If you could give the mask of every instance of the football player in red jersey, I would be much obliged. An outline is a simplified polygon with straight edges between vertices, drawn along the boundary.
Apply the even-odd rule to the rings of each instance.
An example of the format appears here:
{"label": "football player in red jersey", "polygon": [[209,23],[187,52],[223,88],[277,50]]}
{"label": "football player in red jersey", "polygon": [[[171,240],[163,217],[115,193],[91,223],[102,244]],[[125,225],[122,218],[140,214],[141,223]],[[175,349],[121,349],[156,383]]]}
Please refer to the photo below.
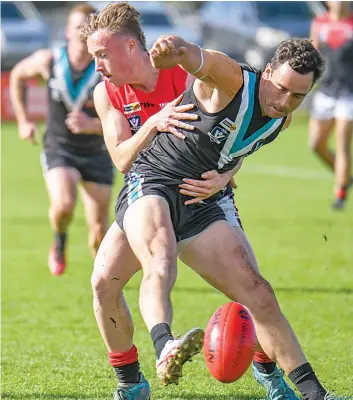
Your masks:
{"label": "football player in red jersey", "polygon": [[[129,171],[131,164],[159,131],[167,131],[183,140],[185,137],[177,128],[195,129],[187,124],[187,120],[194,120],[198,117],[186,112],[194,107],[193,104],[178,106],[184,91],[194,78],[178,66],[172,69],[158,71],[152,66],[145,45],[145,38],[140,25],[139,12],[125,2],[110,5],[95,18],[95,22],[88,23],[82,34],[96,63],[96,68],[106,79],[96,86],[94,98],[103,127],[105,141],[116,167],[123,173]],[[133,343],[133,323],[122,292],[123,288],[134,273],[142,268],[130,248],[125,235],[114,222],[105,237],[96,258],[92,281],[95,317],[109,354],[109,360],[115,371],[119,382],[114,398],[148,399],[150,392],[149,384],[140,372],[137,350]],[[228,173],[222,175],[210,170],[206,178],[212,191],[216,192],[225,186],[233,176]],[[187,336],[186,340],[194,340],[200,351],[203,331],[191,331],[191,336]],[[100,30],[99,26],[105,24],[105,29]]]}
{"label": "football player in red jersey", "polygon": [[[348,189],[353,185],[351,166],[353,123],[353,13],[349,2],[341,1],[327,2],[328,12],[314,20],[312,24],[311,35],[315,47],[319,49],[325,60],[326,65],[325,70],[319,89],[315,92],[309,130],[311,148],[335,173],[335,197],[332,207],[336,209],[342,209],[345,204]],[[328,139],[333,127],[335,131],[335,154],[328,148]]]}
{"label": "football player in red jersey", "polygon": [[[102,121],[105,140],[115,165],[121,172],[126,173],[137,156],[159,131],[168,131],[183,140],[185,136],[176,128],[195,129],[185,121],[196,117],[185,112],[192,109],[194,105],[177,106],[181,98],[174,99],[182,93],[188,85],[188,74],[178,66],[173,68],[159,71],[152,67],[139,21],[139,13],[125,2],[108,6],[83,29],[83,36],[88,42],[89,51],[95,59],[97,70],[105,76],[105,81],[98,85],[95,91],[95,103]],[[92,280],[95,317],[109,353],[109,360],[117,375],[119,382],[118,388],[114,395],[116,399],[126,396],[148,398],[150,388],[139,369],[137,350],[133,343],[133,323],[122,293],[123,288],[134,273],[142,268],[131,250],[124,233],[114,222],[104,239],[96,259]],[[233,173],[218,174],[217,171],[208,171],[203,178],[207,181],[210,193],[215,193],[226,185]],[[199,352],[203,331],[193,330],[183,338],[186,344],[193,342]],[[236,209],[231,198],[227,196],[225,200],[235,222],[239,226]],[[263,353],[259,353],[266,365],[275,364]]]}

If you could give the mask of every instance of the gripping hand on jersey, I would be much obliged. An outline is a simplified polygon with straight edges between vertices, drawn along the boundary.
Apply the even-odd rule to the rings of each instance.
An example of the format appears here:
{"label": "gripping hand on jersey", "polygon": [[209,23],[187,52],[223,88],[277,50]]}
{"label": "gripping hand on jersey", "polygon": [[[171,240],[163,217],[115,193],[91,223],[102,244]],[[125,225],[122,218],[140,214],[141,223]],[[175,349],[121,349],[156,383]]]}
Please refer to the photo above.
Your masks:
{"label": "gripping hand on jersey", "polygon": [[186,113],[194,107],[194,104],[190,104],[178,106],[178,105],[182,99],[183,95],[181,95],[173,101],[168,104],[161,110],[157,113],[151,117],[150,117],[148,121],[154,123],[155,128],[160,132],[169,132],[181,139],[185,139],[185,135],[177,129],[179,128],[187,130],[193,130],[194,126],[187,124],[181,120],[186,120],[193,121],[198,119],[198,116],[196,114]]}
{"label": "gripping hand on jersey", "polygon": [[182,38],[175,36],[167,35],[169,36],[160,36],[154,44],[149,52],[152,65],[156,68],[165,69],[172,68],[177,65],[181,62],[184,56],[186,49],[183,45],[184,42]]}
{"label": "gripping hand on jersey", "polygon": [[197,180],[185,178],[183,179],[184,183],[179,185],[180,189],[180,193],[187,196],[194,197],[193,199],[187,201],[183,204],[188,205],[197,203],[210,197],[215,194],[221,190],[226,186],[229,181],[231,187],[236,188],[237,186],[234,181],[234,178],[229,176],[231,175],[227,172],[220,175],[216,170],[212,170],[206,172],[202,174],[202,180]]}

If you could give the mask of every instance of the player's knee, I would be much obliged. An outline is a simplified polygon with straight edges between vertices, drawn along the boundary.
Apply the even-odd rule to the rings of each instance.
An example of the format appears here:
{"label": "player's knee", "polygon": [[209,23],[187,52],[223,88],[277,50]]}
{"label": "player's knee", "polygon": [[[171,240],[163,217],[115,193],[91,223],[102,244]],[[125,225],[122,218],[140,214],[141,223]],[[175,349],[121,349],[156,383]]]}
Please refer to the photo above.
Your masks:
{"label": "player's knee", "polygon": [[92,274],[91,279],[91,284],[93,293],[94,301],[101,305],[101,306],[110,301],[113,300],[115,301],[116,297],[122,293],[122,288],[118,286],[114,280],[115,285],[112,284],[112,280],[106,277],[100,273],[95,269]]}
{"label": "player's knee", "polygon": [[59,218],[69,218],[72,216],[74,209],[75,204],[74,201],[66,200],[68,201],[63,201],[59,203],[54,204],[52,207],[53,210],[55,215]]}
{"label": "player's knee", "polygon": [[315,153],[320,154],[325,150],[326,146],[326,142],[322,140],[319,138],[311,138],[309,142],[309,147],[311,151]]}

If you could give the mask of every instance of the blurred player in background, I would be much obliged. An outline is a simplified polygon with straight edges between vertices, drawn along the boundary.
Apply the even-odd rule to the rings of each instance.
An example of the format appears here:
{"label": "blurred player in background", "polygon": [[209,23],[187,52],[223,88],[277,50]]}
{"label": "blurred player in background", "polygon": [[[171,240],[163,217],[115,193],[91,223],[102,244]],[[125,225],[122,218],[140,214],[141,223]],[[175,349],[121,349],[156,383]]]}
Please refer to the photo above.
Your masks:
{"label": "blurred player in background", "polygon": [[113,180],[113,166],[103,140],[101,123],[95,111],[93,100],[93,91],[100,79],[86,45],[80,36],[82,26],[89,14],[97,11],[89,4],[80,4],[72,8],[69,14],[66,28],[67,46],[55,49],[43,49],[37,51],[17,64],[12,71],[10,83],[11,98],[16,116],[20,138],[36,144],[37,126],[29,119],[23,96],[25,81],[32,77],[39,76],[48,81],[49,105],[46,130],[41,160],[50,201],[49,220],[54,233],[54,242],[50,250],[48,262],[52,274],[59,275],[64,272],[66,265],[65,253],[67,238],[67,232],[76,204],[78,185],[81,181],[82,197],[89,229],[89,245],[94,256],[107,229],[109,205]]}
{"label": "blurred player in background", "polygon": [[[316,48],[318,48],[325,59],[326,69],[319,88],[314,94],[313,105],[309,130],[311,147],[324,163],[334,171],[335,177],[335,197],[332,207],[336,209],[342,209],[345,205],[348,190],[353,184],[351,165],[353,122],[353,13],[349,2],[341,1],[327,2],[329,12],[315,19],[312,24],[311,37]],[[328,139],[333,127],[335,131],[335,154],[328,148]]]}

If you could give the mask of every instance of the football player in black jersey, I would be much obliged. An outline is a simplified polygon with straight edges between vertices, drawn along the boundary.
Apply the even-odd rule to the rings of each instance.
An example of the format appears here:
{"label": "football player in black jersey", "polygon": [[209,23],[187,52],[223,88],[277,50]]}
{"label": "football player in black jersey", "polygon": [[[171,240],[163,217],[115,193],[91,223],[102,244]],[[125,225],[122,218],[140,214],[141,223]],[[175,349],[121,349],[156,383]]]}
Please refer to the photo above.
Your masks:
{"label": "football player in black jersey", "polygon": [[[180,258],[209,282],[229,297],[247,306],[251,312],[256,326],[259,343],[267,354],[278,362],[307,400],[320,400],[330,398],[307,361],[293,332],[280,309],[270,284],[260,275],[254,255],[242,229],[235,229],[230,227],[221,208],[217,205],[218,195],[195,205],[185,205],[186,196],[176,194],[176,189],[187,169],[194,177],[199,176],[210,166],[221,172],[232,169],[244,158],[273,140],[289,123],[289,116],[301,103],[321,75],[323,68],[323,60],[308,39],[293,39],[281,43],[271,61],[262,72],[243,67],[222,53],[202,49],[177,37],[168,36],[158,39],[150,52],[153,64],[158,68],[170,68],[178,64],[197,78],[192,89],[186,91],[184,98],[187,103],[193,95],[200,120],[194,122],[195,130],[185,133],[187,139],[177,142],[173,136],[162,133],[155,138],[147,149],[141,153],[126,177],[126,183],[119,197],[116,210],[118,225],[125,231],[132,249],[141,263],[144,272],[140,295],[140,304],[145,322],[150,332],[156,349],[160,349],[156,370],[165,383],[176,382],[181,373],[181,366],[196,350],[181,348],[179,341],[172,338],[169,325],[172,313],[169,295],[176,278],[177,241],[188,241]],[[258,379],[264,381],[268,374],[263,372],[256,375]]]}
{"label": "football player in black jersey", "polygon": [[50,251],[48,263],[52,274],[57,275],[64,273],[66,265],[65,251],[68,227],[73,214],[76,202],[78,186],[81,182],[82,196],[89,228],[89,245],[94,256],[107,228],[109,205],[113,180],[113,166],[102,135],[101,123],[96,113],[93,102],[93,91],[100,78],[100,74],[95,71],[95,66],[84,42],[81,38],[81,28],[88,15],[96,11],[90,4],[77,4],[69,13],[66,30],[67,45],[61,48],[39,50],[21,61],[15,66],[11,74],[10,86],[11,98],[17,120],[20,139],[36,143],[36,124],[30,120],[23,96],[23,90],[26,80],[39,75],[48,82],[49,105],[46,130],[41,157],[45,180],[50,200],[49,220],[54,233],[54,241]]}

